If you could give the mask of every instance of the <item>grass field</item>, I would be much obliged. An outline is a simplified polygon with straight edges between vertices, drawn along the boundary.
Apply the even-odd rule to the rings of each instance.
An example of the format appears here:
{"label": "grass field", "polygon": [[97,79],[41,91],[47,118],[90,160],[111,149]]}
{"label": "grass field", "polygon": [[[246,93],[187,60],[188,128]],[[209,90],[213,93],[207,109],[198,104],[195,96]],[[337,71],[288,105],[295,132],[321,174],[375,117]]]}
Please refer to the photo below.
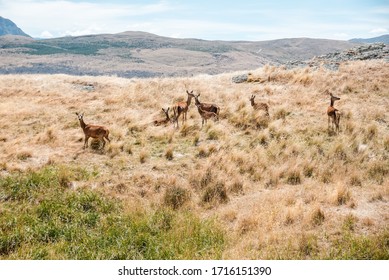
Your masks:
{"label": "grass field", "polygon": [[[56,75],[0,75],[0,259],[389,259],[389,66],[381,61],[343,63],[337,72],[321,69],[287,69],[269,66],[252,71],[248,83],[234,84],[231,79],[236,73],[213,76],[203,75],[185,78],[125,79],[114,77],[99,77]],[[155,127],[152,121],[164,117],[161,108],[172,107],[175,102],[186,99],[186,89],[201,94],[200,101],[217,103],[220,108],[220,120],[201,127],[201,119],[193,102],[189,109],[187,122],[176,129],[172,125]],[[83,134],[75,112],[84,112],[84,122],[108,126],[111,140],[103,150],[96,150],[92,141],[88,149],[83,149]],[[341,98],[334,106],[341,112],[339,136],[327,128],[327,110],[329,99],[326,90]],[[257,101],[269,104],[269,119],[262,111],[254,112],[248,100],[253,93]]]}

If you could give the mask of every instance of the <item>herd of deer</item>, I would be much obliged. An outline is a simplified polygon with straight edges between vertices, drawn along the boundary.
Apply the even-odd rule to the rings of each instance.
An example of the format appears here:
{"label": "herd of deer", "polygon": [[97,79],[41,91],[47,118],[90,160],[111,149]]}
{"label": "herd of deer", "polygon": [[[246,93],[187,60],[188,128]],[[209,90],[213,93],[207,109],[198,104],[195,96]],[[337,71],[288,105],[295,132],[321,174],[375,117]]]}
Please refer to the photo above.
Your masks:
{"label": "herd of deer", "polygon": [[[195,95],[192,90],[190,93],[187,89],[187,101],[176,103],[173,107],[173,115],[172,119],[169,115],[170,106],[166,109],[162,108],[162,110],[165,114],[165,118],[163,119],[156,120],[152,123],[156,126],[165,125],[172,122],[177,128],[179,127],[178,120],[182,114],[182,123],[186,122],[188,109],[191,103],[193,97],[195,100],[195,104],[202,119],[202,128],[205,122],[206,124],[208,119],[212,118],[218,121],[220,109],[216,104],[208,103],[203,103],[199,101],[200,94]],[[78,117],[81,127],[85,135],[84,149],[88,147],[88,139],[93,138],[97,139],[101,142],[103,142],[102,149],[106,145],[105,139],[110,142],[109,135],[109,131],[107,127],[98,125],[86,124],[83,119],[83,114],[75,113]],[[340,113],[338,109],[334,108],[334,102],[341,99],[335,96],[327,90],[326,93],[330,95],[330,105],[327,110],[328,120],[328,130],[330,130],[330,122],[332,130],[335,125],[335,132],[339,134],[339,129]],[[254,103],[255,95],[252,95],[249,99],[254,110],[263,110],[268,118],[269,116],[269,106],[265,103]]]}

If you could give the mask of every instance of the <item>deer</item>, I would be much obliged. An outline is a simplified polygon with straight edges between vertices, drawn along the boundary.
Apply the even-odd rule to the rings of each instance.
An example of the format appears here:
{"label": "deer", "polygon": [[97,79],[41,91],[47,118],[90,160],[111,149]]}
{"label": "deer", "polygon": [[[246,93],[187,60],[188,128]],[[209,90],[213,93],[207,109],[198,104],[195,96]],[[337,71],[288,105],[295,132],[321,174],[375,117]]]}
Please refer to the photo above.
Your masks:
{"label": "deer", "polygon": [[208,112],[212,112],[216,114],[217,115],[219,115],[220,111],[220,107],[215,104],[207,103],[203,103],[199,101],[200,93],[196,95],[193,94],[193,90],[192,92],[192,95],[195,100],[195,105],[202,110]]}
{"label": "deer", "polygon": [[189,92],[190,91],[186,90],[187,96],[188,94],[187,101],[181,102],[176,103],[173,108],[173,110],[175,113],[176,114],[173,120],[177,124],[177,128],[179,127],[178,122],[178,120],[181,114],[182,114],[182,124],[183,122],[183,125],[187,118],[187,112],[189,107],[191,103],[191,100],[193,96],[193,91]]}
{"label": "deer", "polygon": [[252,107],[256,110],[261,110],[265,111],[266,116],[268,117],[270,116],[269,113],[269,108],[268,104],[264,103],[255,103],[254,99],[255,99],[256,96],[254,95],[252,95],[249,100],[250,100],[251,104]]}
{"label": "deer", "polygon": [[89,124],[85,124],[84,120],[83,119],[84,113],[78,114],[80,113],[76,113],[80,123],[80,125],[85,135],[84,148],[85,150],[88,146],[88,141],[90,137],[97,139],[101,142],[102,140],[103,144],[104,145],[100,148],[103,149],[105,145],[105,143],[106,143],[104,139],[108,140],[108,142],[110,142],[109,135],[109,131],[106,127],[102,126]]}
{"label": "deer", "polygon": [[340,100],[340,98],[335,96],[327,90],[326,92],[330,95],[330,105],[327,109],[328,121],[328,131],[330,128],[330,124],[333,130],[334,125],[336,133],[339,133],[339,126],[340,118],[341,114],[338,109],[334,108],[334,105],[335,101]]}
{"label": "deer", "polygon": [[202,128],[205,122],[206,125],[208,119],[213,118],[215,119],[213,120],[219,120],[218,114],[214,113],[216,112],[209,111],[205,111],[202,109],[200,104],[196,104],[199,113],[202,119]]}
{"label": "deer", "polygon": [[170,108],[169,106],[166,110],[163,107],[162,110],[165,113],[166,117],[165,119],[161,119],[155,120],[153,122],[155,126],[158,126],[165,125],[170,122],[174,122],[173,121],[169,116],[169,112]]}

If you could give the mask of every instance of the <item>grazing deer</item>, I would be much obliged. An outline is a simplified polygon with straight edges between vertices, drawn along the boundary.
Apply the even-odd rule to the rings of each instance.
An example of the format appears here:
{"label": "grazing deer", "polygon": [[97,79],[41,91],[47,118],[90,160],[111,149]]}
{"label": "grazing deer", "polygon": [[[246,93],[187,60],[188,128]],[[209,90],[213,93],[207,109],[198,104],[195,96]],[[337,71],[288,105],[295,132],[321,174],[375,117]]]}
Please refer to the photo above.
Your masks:
{"label": "grazing deer", "polygon": [[193,91],[189,92],[188,89],[186,92],[188,96],[186,102],[178,102],[173,108],[173,110],[176,114],[173,121],[176,122],[178,129],[178,120],[181,114],[183,115],[182,120],[183,125],[185,120],[186,122],[187,116],[187,112],[189,107],[191,103],[191,100],[193,96]]}
{"label": "grazing deer", "polygon": [[336,132],[339,133],[339,128],[340,116],[341,114],[338,109],[334,108],[334,105],[335,101],[340,100],[340,98],[335,96],[327,90],[326,92],[329,93],[330,97],[331,97],[330,101],[330,105],[327,110],[328,120],[328,131],[330,128],[330,123],[331,123],[332,130],[334,125],[335,125]]}
{"label": "grazing deer", "polygon": [[90,137],[98,139],[103,142],[103,144],[102,148],[104,148],[106,142],[105,142],[104,138],[110,142],[110,139],[108,138],[109,134],[109,130],[105,127],[96,125],[86,124],[85,123],[83,119],[83,112],[82,114],[76,113],[78,117],[80,124],[81,128],[82,128],[85,135],[84,149],[88,147],[88,140]]}
{"label": "grazing deer", "polygon": [[154,120],[154,122],[153,122],[155,126],[159,126],[164,125],[168,123],[174,121],[169,117],[169,113],[170,107],[169,107],[165,110],[166,109],[162,108],[162,111],[165,113],[166,117],[165,119]]}
{"label": "grazing deer", "polygon": [[206,124],[207,122],[207,120],[211,118],[214,118],[214,120],[219,120],[218,116],[215,112],[205,111],[203,110],[199,104],[196,104],[199,113],[202,118],[202,128],[205,122]]}
{"label": "grazing deer", "polygon": [[192,97],[196,98],[195,99],[195,105],[202,110],[208,112],[212,112],[216,114],[217,115],[219,115],[220,111],[220,108],[215,104],[207,103],[203,103],[199,101],[199,99],[200,93],[196,95],[193,94],[193,90],[192,92]]}
{"label": "grazing deer", "polygon": [[256,110],[264,110],[267,117],[269,117],[269,108],[268,104],[264,103],[255,103],[254,99],[255,99],[256,96],[254,95],[252,95],[249,100],[250,100],[251,104],[252,107]]}

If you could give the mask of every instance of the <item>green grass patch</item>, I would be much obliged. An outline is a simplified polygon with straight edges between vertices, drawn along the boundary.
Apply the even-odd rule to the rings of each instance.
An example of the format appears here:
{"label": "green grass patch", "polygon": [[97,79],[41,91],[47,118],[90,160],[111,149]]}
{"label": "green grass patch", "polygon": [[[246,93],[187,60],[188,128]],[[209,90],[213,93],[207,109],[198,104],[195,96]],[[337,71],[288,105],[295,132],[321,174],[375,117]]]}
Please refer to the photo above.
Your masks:
{"label": "green grass patch", "polygon": [[192,213],[165,208],[149,212],[139,211],[132,213],[124,212],[122,202],[109,197],[97,191],[86,188],[74,190],[70,189],[66,183],[70,177],[85,178],[86,174],[65,173],[62,169],[51,166],[36,172],[30,172],[25,174],[13,175],[0,179],[0,201],[2,205],[0,219],[0,259],[214,259],[220,258],[224,247],[225,241],[224,233],[213,220],[201,220]]}

